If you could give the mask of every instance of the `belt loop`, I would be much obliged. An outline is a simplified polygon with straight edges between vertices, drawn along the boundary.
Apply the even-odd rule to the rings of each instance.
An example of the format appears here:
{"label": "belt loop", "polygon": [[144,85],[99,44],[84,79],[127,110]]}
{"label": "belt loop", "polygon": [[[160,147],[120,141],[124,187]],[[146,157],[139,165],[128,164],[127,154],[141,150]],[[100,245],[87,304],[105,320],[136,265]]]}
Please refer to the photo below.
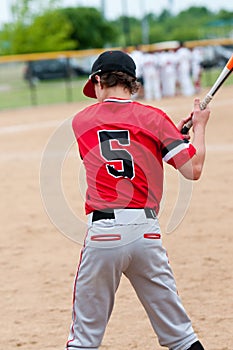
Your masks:
{"label": "belt loop", "polygon": [[88,227],[92,226],[93,212],[92,212],[88,214]]}
{"label": "belt loop", "polygon": [[156,219],[156,215],[155,210],[154,210],[150,208],[144,208],[145,213],[147,218],[149,218]]}

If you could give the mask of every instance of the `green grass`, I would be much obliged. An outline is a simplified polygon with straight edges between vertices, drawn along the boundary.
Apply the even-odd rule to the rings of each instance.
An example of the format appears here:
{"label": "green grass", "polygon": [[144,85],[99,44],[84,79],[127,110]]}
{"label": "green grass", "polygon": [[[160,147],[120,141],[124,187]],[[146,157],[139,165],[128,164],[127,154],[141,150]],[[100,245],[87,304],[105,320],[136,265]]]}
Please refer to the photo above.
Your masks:
{"label": "green grass", "polygon": [[28,82],[23,79],[24,64],[2,64],[0,67],[0,110],[23,107],[34,105],[39,105],[54,104],[75,101],[83,101],[87,98],[82,93],[82,88],[86,79],[85,77],[81,78],[74,78],[68,82],[64,80],[41,81],[37,82],[33,88],[30,88]]}
{"label": "green grass", "polygon": [[14,84],[10,84],[4,85],[1,90],[1,84],[0,87],[0,110],[8,108],[14,108],[33,105],[54,104],[75,101],[81,101],[85,100],[85,96],[82,95],[82,87],[84,83],[84,80],[78,80],[76,81],[71,81],[69,84],[64,81],[59,81],[39,82],[32,88],[25,82],[20,84],[17,82]]}
{"label": "green grass", "polygon": [[32,103],[33,101],[32,97],[34,97],[35,102],[38,104],[51,104],[76,101],[81,101],[85,100],[85,96],[83,96],[82,92],[82,88],[84,84],[84,79],[81,80],[73,80],[69,82],[65,81],[55,81],[39,82],[34,89],[30,91],[31,101]]}
{"label": "green grass", "polygon": [[[72,79],[70,83],[64,80],[48,81],[38,82],[31,90],[28,83],[23,80],[23,74],[24,64],[5,64],[0,65],[0,110],[30,106],[35,105],[42,105],[55,104],[67,102],[74,102],[85,101],[87,98],[82,93],[82,89],[86,78],[81,79],[77,78]],[[203,71],[202,78],[202,87],[210,87],[217,78],[221,70],[222,69],[212,69]],[[233,85],[233,73],[227,80],[223,85]]]}
{"label": "green grass", "polygon": [[[211,87],[214,83],[218,77],[222,70],[223,69],[219,68],[217,69],[212,69],[204,70],[202,74],[202,86],[205,87]],[[224,86],[231,85],[233,85],[233,74],[231,74],[224,83]]]}

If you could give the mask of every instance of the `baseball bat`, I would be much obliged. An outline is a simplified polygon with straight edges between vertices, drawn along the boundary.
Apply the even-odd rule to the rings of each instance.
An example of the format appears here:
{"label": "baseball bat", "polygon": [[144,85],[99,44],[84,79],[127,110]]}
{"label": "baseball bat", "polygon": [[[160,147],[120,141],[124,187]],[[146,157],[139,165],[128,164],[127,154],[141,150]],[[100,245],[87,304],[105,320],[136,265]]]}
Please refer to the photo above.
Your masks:
{"label": "baseball bat", "polygon": [[[204,99],[200,104],[200,109],[203,110],[205,109],[212,99],[213,97],[222,85],[227,78],[229,77],[233,70],[233,53],[232,55],[221,72],[217,79],[207,94]],[[187,134],[189,130],[192,126],[192,119],[190,119],[183,127],[181,131],[182,134]]]}

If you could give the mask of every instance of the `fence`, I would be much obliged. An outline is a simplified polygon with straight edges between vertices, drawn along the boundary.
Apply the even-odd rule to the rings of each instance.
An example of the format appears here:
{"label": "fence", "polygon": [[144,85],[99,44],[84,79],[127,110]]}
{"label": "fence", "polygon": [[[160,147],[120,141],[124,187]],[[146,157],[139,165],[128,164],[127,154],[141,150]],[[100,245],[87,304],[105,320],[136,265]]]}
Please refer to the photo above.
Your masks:
{"label": "fence", "polygon": [[[31,105],[49,104],[53,103],[79,101],[86,99],[81,92],[81,88],[88,75],[88,71],[94,58],[98,54],[99,50],[87,50],[84,52],[63,52],[36,54],[20,55],[16,56],[0,57],[0,109],[21,107]],[[42,62],[54,62],[54,58],[60,67],[50,67],[50,72],[45,72],[45,74],[51,74],[59,79],[46,79],[46,75],[42,80],[38,79],[32,74],[31,63],[39,61]],[[71,60],[75,60],[75,68],[73,64],[76,74],[71,69]],[[42,73],[41,67],[37,67],[37,74]],[[82,76],[80,74],[79,67],[83,68]]]}
{"label": "fence", "polygon": [[[103,49],[95,49],[91,50],[77,51],[21,55],[16,56],[0,57],[0,110],[34,105],[49,104],[55,104],[64,102],[83,101],[87,98],[82,93],[82,89],[84,82],[87,78],[89,70],[93,61]],[[33,62],[39,60],[50,60],[54,58],[67,63],[67,74],[62,78],[54,80],[43,80],[35,79],[31,74],[29,67],[28,62]],[[205,69],[202,75],[202,86],[211,86],[215,80],[220,70],[215,68]],[[198,42],[187,42],[187,46],[189,47],[219,43],[228,44],[233,44],[233,40],[212,42],[208,41]],[[158,44],[145,47],[142,46],[142,50],[165,48],[164,42],[162,46]],[[82,74],[72,74],[74,65],[72,60],[75,60],[76,67],[83,68]],[[233,84],[233,78],[229,77],[227,84]],[[29,78],[25,79],[26,72],[29,68]],[[128,48],[129,51],[134,48]]]}

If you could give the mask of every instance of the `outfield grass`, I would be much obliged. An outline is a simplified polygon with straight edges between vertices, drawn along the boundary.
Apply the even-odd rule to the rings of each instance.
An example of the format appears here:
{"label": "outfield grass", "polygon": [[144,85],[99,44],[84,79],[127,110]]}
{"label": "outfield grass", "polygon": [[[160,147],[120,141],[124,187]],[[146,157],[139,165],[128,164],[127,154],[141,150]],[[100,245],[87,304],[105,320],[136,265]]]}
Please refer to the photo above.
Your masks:
{"label": "outfield grass", "polygon": [[[23,78],[23,73],[24,65],[22,64],[5,64],[0,65],[0,110],[14,108],[16,108],[34,105],[39,105],[54,104],[75,101],[77,102],[86,100],[86,97],[82,93],[82,88],[84,84],[85,78],[74,78],[69,82],[62,80],[37,82],[34,87],[30,88],[28,83]],[[212,69],[203,71],[202,78],[202,86],[205,87],[211,86],[219,74],[222,69]],[[233,75],[231,75],[224,84],[225,85],[233,84]]]}
{"label": "outfield grass", "polygon": [[24,64],[21,63],[17,64],[5,64],[0,65],[0,110],[4,109],[21,107],[33,105],[39,105],[54,104],[75,101],[82,101],[87,98],[82,94],[82,87],[86,78],[81,79],[79,78],[74,78],[70,81],[62,80],[39,81],[32,87],[30,87],[28,82],[23,79]]}
{"label": "outfield grass", "polygon": [[1,88],[0,84],[0,110],[7,108],[13,108],[32,105],[53,104],[75,101],[80,101],[85,100],[85,96],[82,95],[82,87],[84,83],[84,80],[80,80],[68,82],[64,81],[56,81],[38,82],[32,89],[26,82],[22,82],[13,84],[6,84]]}
{"label": "outfield grass", "polygon": [[[203,71],[202,78],[202,86],[205,87],[211,87],[214,83],[218,77],[222,70],[222,68],[217,68],[215,69],[210,69]],[[233,74],[231,74],[224,83],[224,87],[226,85],[233,85]]]}

